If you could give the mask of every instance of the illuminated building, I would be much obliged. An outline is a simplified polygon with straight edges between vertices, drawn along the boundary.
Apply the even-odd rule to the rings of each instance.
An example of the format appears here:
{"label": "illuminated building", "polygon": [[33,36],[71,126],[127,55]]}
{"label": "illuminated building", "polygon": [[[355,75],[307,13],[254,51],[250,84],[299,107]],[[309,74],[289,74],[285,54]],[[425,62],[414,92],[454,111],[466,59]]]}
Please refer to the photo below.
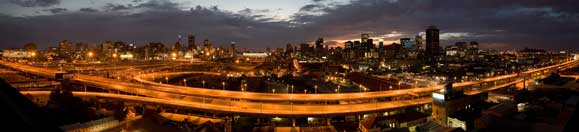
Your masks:
{"label": "illuminated building", "polygon": [[439,55],[440,46],[439,39],[439,29],[436,28],[438,27],[433,26],[429,26],[427,30],[426,31],[426,51],[425,51],[427,56],[435,56]]}
{"label": "illuminated building", "polygon": [[481,97],[476,95],[468,96],[464,95],[463,91],[458,89],[453,89],[452,83],[448,83],[444,88],[438,91],[432,93],[433,100],[432,111],[432,119],[438,122],[443,125],[453,127],[460,127],[467,130],[467,126],[465,122],[470,122],[468,121],[457,121],[457,119],[450,116],[455,115],[460,113],[464,113],[466,111],[474,111],[476,104],[482,101]]}
{"label": "illuminated building", "polygon": [[367,42],[369,38],[369,34],[363,34],[362,33],[361,38],[362,43],[367,43]]}
{"label": "illuminated building", "polygon": [[401,38],[400,41],[400,43],[403,45],[401,46],[405,48],[403,49],[414,50],[416,46],[416,45],[410,38]]}
{"label": "illuminated building", "polygon": [[59,42],[58,49],[58,53],[60,57],[65,57],[69,56],[72,51],[72,43],[67,40],[62,40],[64,41]]}
{"label": "illuminated building", "polygon": [[418,50],[422,50],[423,46],[422,48],[422,45],[424,41],[422,38],[422,36],[418,35],[415,37],[416,49]]}
{"label": "illuminated building", "polygon": [[245,53],[241,54],[245,57],[256,58],[262,58],[267,57],[271,55],[271,53],[267,52],[263,52],[259,53]]}

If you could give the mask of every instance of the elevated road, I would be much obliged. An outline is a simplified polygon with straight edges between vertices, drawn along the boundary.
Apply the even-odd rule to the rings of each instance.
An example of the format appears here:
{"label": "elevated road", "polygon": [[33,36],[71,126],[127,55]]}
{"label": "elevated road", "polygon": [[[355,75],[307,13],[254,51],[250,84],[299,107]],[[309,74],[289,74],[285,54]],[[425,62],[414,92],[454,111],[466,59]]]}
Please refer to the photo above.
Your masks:
{"label": "elevated road", "polygon": [[[341,115],[357,113],[364,113],[408,106],[411,105],[418,105],[432,102],[432,98],[424,98],[400,101],[392,102],[380,102],[360,104],[355,104],[341,105],[335,104],[303,105],[281,104],[277,104],[259,103],[243,101],[223,102],[216,101],[206,102],[205,103],[188,101],[163,99],[157,98],[137,96],[105,93],[89,92],[73,92],[73,96],[84,97],[90,97],[105,98],[135,102],[175,106],[182,108],[196,109],[201,110],[218,112],[231,113],[254,115],[258,114],[261,115],[284,116],[322,116]],[[22,91],[21,93],[25,95],[29,94],[35,97],[42,96],[48,96],[51,91]]]}
{"label": "elevated road", "polygon": [[[360,113],[425,104],[431,102],[431,98],[427,97],[426,98],[416,97],[392,101],[379,101],[379,98],[383,98],[394,97],[404,95],[419,95],[416,93],[423,93],[428,94],[433,91],[440,90],[442,86],[376,92],[329,94],[279,94],[263,93],[228,91],[211,89],[197,88],[160,84],[142,79],[138,77],[134,79],[142,82],[142,84],[121,81],[94,76],[82,75],[76,75],[72,80],[81,84],[85,84],[111,90],[116,90],[145,96],[147,97],[138,96],[83,92],[75,92],[75,95],[86,96],[110,97],[111,98],[152,103],[172,105],[180,106],[184,107],[219,112],[231,112],[245,114],[270,115],[326,115],[341,114]],[[477,85],[482,86],[465,92],[465,93],[471,95],[497,89],[522,82],[523,77],[518,74],[509,74],[482,79],[478,81],[474,81],[455,83],[454,86],[460,88],[471,87]],[[0,64],[21,71],[51,78],[54,78],[54,74],[61,72],[56,70],[46,69],[15,63],[0,61]],[[579,61],[573,60],[559,64],[531,70],[523,72],[532,76],[536,73],[568,68],[578,65]],[[351,101],[354,100],[364,100],[357,103],[335,104],[326,104],[326,101]],[[486,87],[481,87],[486,83]]]}

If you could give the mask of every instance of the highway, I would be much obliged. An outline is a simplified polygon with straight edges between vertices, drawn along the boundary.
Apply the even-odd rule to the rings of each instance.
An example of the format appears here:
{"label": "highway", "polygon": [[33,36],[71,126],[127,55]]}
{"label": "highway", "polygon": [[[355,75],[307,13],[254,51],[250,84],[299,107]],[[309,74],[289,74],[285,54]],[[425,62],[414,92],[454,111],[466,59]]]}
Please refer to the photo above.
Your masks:
{"label": "highway", "polygon": [[[196,102],[177,100],[173,100],[156,98],[137,96],[117,94],[90,92],[73,92],[73,95],[80,97],[90,97],[107,98],[111,99],[154,104],[177,106],[181,108],[186,108],[231,113],[255,115],[253,114],[281,116],[314,116],[341,115],[353,113],[363,113],[387,109],[403,107],[411,105],[417,105],[430,103],[432,102],[431,98],[424,98],[400,101],[392,102],[379,102],[360,104],[352,104],[344,105],[330,104],[326,105],[322,104],[316,105],[302,105],[280,104],[257,103],[244,101],[224,102],[218,102],[206,103]],[[29,94],[35,97],[44,96],[48,96],[51,91],[21,91],[21,93],[25,95]]]}
{"label": "highway", "polygon": [[[164,84],[160,84],[142,79],[139,76],[134,79],[143,83],[132,83],[100,77],[85,75],[76,75],[72,80],[81,84],[85,84],[101,88],[121,91],[146,96],[148,97],[125,95],[109,94],[105,93],[75,92],[81,95],[111,97],[128,100],[141,100],[145,102],[180,106],[184,107],[221,112],[230,112],[250,114],[271,115],[318,115],[337,114],[358,113],[411,106],[429,103],[431,102],[431,98],[416,98],[392,101],[378,102],[376,98],[392,97],[404,95],[415,95],[418,93],[427,93],[441,89],[443,85],[433,87],[396,90],[375,92],[333,94],[280,94],[230,91],[188,87]],[[465,87],[509,79],[509,81],[504,83],[476,89],[464,92],[465,94],[472,95],[500,88],[521,82],[523,79],[517,74],[509,74],[482,79],[478,81],[474,81],[455,83],[453,87]],[[61,71],[35,67],[11,62],[0,61],[0,64],[14,69],[47,77],[54,78],[54,74]],[[579,61],[575,60],[551,66],[530,70],[522,73],[531,74],[559,68],[567,68],[577,65]],[[352,104],[331,104],[327,105],[319,102],[330,101],[351,101],[354,100],[365,100],[360,103]]]}

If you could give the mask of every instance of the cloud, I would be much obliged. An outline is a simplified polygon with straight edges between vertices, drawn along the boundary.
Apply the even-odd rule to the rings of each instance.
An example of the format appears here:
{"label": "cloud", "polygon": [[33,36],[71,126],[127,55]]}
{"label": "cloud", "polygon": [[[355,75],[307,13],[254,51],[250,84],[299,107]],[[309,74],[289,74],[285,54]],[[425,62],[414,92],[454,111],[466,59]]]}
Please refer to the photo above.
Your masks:
{"label": "cloud", "polygon": [[9,2],[23,7],[48,7],[53,5],[60,4],[60,0],[9,0]]}
{"label": "cloud", "polygon": [[[179,5],[177,3],[169,1],[170,0],[151,0],[146,2],[138,5],[136,8],[144,8],[158,10],[178,10]],[[213,7],[216,8],[218,7]]]}
{"label": "cloud", "polygon": [[53,45],[60,40],[65,39],[95,43],[107,40],[121,40],[141,44],[153,41],[173,43],[178,33],[195,35],[202,39],[207,38],[219,45],[235,41],[241,47],[257,48],[270,47],[283,47],[288,43],[294,44],[314,41],[318,37],[324,37],[326,41],[359,39],[361,33],[369,33],[374,38],[394,42],[403,37],[413,37],[432,25],[438,26],[441,32],[441,44],[453,44],[457,41],[479,41],[482,48],[487,43],[491,47],[510,48],[525,47],[555,49],[579,49],[579,38],[575,36],[579,31],[579,9],[574,5],[579,5],[579,1],[560,0],[550,1],[522,0],[514,1],[495,0],[469,1],[443,0],[354,0],[347,2],[337,2],[325,0],[314,0],[308,5],[303,6],[299,11],[288,19],[278,19],[265,15],[275,10],[261,10],[249,8],[238,12],[225,11],[215,6],[211,7],[198,6],[187,10],[177,3],[169,0],[141,0],[130,3],[117,3],[107,7],[88,6],[93,9],[103,9],[104,12],[92,13],[88,10],[70,11],[53,15],[18,17],[0,16],[0,35],[8,39],[0,39],[0,43],[4,47],[34,41],[41,44]]}
{"label": "cloud", "polygon": [[78,10],[81,12],[98,12],[98,10],[91,8],[82,8]]}
{"label": "cloud", "polygon": [[[434,25],[438,26],[441,31],[441,37],[442,44],[452,44],[457,41],[469,40],[482,42],[481,46],[485,43],[498,43],[505,44],[513,48],[520,47],[531,47],[551,49],[563,49],[571,47],[579,49],[579,45],[568,45],[563,43],[577,42],[579,39],[568,34],[579,34],[579,12],[579,8],[573,8],[569,5],[579,5],[579,1],[557,1],[547,2],[530,0],[510,1],[495,0],[473,1],[433,0],[407,0],[399,1],[393,0],[389,1],[371,0],[354,0],[347,4],[335,4],[335,6],[326,6],[332,4],[316,4],[316,12],[324,12],[319,15],[305,13],[294,15],[294,23],[304,23],[299,25],[309,30],[311,36],[325,36],[331,39],[343,39],[344,34],[371,32],[371,36],[385,35],[385,40],[389,37],[412,37],[425,30],[427,26]],[[358,35],[350,35],[354,37],[348,39],[359,39]],[[314,9],[305,5],[304,9]],[[393,31],[401,32],[398,34],[392,34]]]}
{"label": "cloud", "polygon": [[107,3],[105,7],[104,5],[104,9],[108,11],[114,11],[127,10],[132,8],[132,4],[131,6],[127,5],[128,6],[123,5],[120,5],[111,3]]}
{"label": "cloud", "polygon": [[390,33],[382,35],[384,38],[398,38],[404,35],[405,34],[395,31],[393,31]]}
{"label": "cloud", "polygon": [[443,40],[460,39],[471,37],[473,36],[469,33],[463,32],[446,32],[448,33],[443,33],[439,35],[440,39]]}
{"label": "cloud", "polygon": [[65,8],[53,8],[49,9],[45,9],[44,11],[47,11],[52,13],[55,14],[61,13],[67,11],[67,9]]}
{"label": "cloud", "polygon": [[[0,34],[12,39],[0,39],[1,47],[6,47],[19,46],[24,43],[29,42],[35,42],[43,46],[55,46],[57,42],[65,39],[77,42],[81,41],[89,43],[92,45],[108,40],[119,40],[142,45],[152,42],[162,42],[168,45],[175,43],[176,37],[179,33],[196,35],[201,40],[206,38],[218,45],[228,46],[230,42],[235,41],[240,47],[255,48],[262,48],[269,44],[274,46],[289,43],[300,43],[308,40],[303,37],[295,34],[306,34],[301,30],[294,29],[287,27],[287,22],[268,22],[264,20],[245,16],[211,7],[207,8],[203,7],[193,8],[189,10],[170,10],[174,7],[160,6],[154,6],[156,10],[146,10],[142,12],[130,14],[118,13],[101,13],[71,12],[52,15],[48,15],[29,17],[18,17],[0,16]],[[167,7],[166,10],[159,7]]]}

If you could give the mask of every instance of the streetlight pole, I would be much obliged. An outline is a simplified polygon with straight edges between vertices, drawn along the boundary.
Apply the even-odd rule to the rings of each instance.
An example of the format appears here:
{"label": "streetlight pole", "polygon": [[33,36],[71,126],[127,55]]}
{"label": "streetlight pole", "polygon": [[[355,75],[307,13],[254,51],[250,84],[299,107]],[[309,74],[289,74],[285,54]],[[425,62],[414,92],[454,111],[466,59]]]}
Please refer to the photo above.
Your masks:
{"label": "streetlight pole", "polygon": [[205,80],[202,80],[202,88],[205,88]]}
{"label": "streetlight pole", "polygon": [[166,83],[166,84],[170,84],[168,82],[168,77],[165,77]]}
{"label": "streetlight pole", "polygon": [[185,79],[183,79],[184,85],[186,88],[187,84],[187,80]]}
{"label": "streetlight pole", "polygon": [[222,90],[225,90],[225,87],[226,83],[224,82],[222,82]]}
{"label": "streetlight pole", "polygon": [[340,94],[340,85],[338,85],[336,90],[338,94],[339,92]]}
{"label": "streetlight pole", "polygon": [[316,85],[314,86],[315,90],[315,94],[317,94],[317,92],[318,86]]}
{"label": "streetlight pole", "polygon": [[398,85],[398,89],[401,89],[401,82],[399,80]]}

